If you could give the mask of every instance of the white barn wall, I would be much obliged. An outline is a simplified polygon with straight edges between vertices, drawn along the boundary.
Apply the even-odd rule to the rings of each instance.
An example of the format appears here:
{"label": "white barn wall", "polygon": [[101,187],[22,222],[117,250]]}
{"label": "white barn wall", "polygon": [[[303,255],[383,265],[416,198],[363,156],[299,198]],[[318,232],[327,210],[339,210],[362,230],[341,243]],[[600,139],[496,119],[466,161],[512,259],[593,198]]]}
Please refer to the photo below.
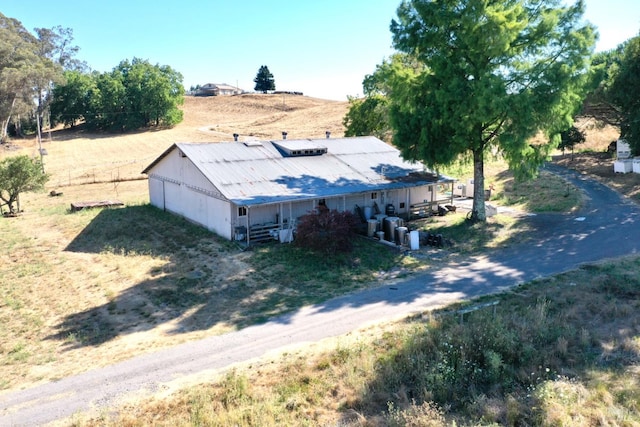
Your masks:
{"label": "white barn wall", "polygon": [[292,217],[294,221],[307,214],[313,211],[315,207],[313,200],[307,200],[305,201],[295,202],[291,203],[291,210],[289,211],[287,204],[283,204],[283,218],[287,218]]}
{"label": "white barn wall", "polygon": [[210,230],[223,237],[229,239],[233,239],[234,229],[235,225],[245,225],[244,219],[235,224],[232,218],[237,217],[237,213],[232,215],[234,209],[230,202],[218,199],[210,196],[206,196],[207,208],[208,213],[206,227]]}
{"label": "white barn wall", "polygon": [[357,204],[362,210],[366,206],[371,206],[372,208],[372,203],[368,203],[367,198],[370,195],[368,194],[359,194],[349,195],[345,197],[346,211],[356,214],[355,208]]}
{"label": "white barn wall", "polygon": [[149,193],[151,205],[163,210],[165,209],[164,192],[164,185],[162,181],[151,176],[148,180]]}
{"label": "white barn wall", "polygon": [[175,214],[181,215],[191,219],[191,216],[184,212],[184,205],[182,193],[182,186],[177,183],[169,181],[163,181],[164,188],[165,210],[166,210]]}
{"label": "white barn wall", "polygon": [[251,225],[262,224],[275,223],[277,215],[279,211],[278,205],[272,204],[274,205],[254,206],[249,207],[249,216]]}
{"label": "white barn wall", "polygon": [[[428,202],[432,202],[434,196],[434,192],[429,191],[429,186],[424,186],[420,187],[416,187],[411,189],[410,194],[410,204],[414,204]],[[432,188],[435,189],[435,187]]]}
{"label": "white barn wall", "polygon": [[155,165],[153,172],[149,177],[149,187],[151,204],[159,208],[184,217],[189,220],[201,225],[223,237],[231,239],[233,231],[231,203],[213,196],[220,193],[195,166],[189,159],[181,156],[179,150],[174,150]]}
{"label": "white barn wall", "polygon": [[183,185],[182,188],[182,203],[188,206],[189,216],[190,220],[208,228],[208,219],[207,196],[201,193],[199,193]]}

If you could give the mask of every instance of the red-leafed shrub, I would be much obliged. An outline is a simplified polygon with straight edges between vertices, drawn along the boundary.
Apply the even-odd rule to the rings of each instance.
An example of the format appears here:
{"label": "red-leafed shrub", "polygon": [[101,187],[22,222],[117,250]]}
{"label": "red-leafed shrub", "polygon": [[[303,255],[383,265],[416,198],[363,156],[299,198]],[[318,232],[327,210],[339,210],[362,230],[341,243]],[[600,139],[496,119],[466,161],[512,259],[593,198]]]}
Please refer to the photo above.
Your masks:
{"label": "red-leafed shrub", "polygon": [[297,227],[296,236],[294,242],[297,246],[307,248],[319,252],[330,254],[337,252],[350,252],[353,247],[353,241],[359,222],[358,218],[351,212],[340,212],[336,210],[321,209],[320,211],[307,214],[300,218]]}

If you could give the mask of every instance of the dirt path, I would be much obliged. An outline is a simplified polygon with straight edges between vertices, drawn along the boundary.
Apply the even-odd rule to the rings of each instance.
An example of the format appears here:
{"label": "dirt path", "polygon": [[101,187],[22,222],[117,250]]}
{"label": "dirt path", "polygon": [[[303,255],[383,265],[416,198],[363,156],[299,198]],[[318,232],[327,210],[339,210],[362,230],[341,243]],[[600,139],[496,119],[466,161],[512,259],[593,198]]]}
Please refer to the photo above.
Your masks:
{"label": "dirt path", "polygon": [[589,201],[579,213],[568,215],[539,215],[526,218],[539,230],[537,242],[490,253],[436,270],[404,282],[337,298],[240,331],[185,344],[34,388],[5,395],[0,398],[0,426],[24,426],[41,425],[68,417],[80,411],[100,410],[117,404],[128,398],[151,394],[179,383],[200,379],[221,369],[293,346],[298,346],[347,333],[372,324],[404,317],[412,313],[433,309],[454,301],[499,291],[536,278],[570,270],[581,264],[640,252],[640,208],[600,183],[568,170],[550,165],[549,170],[563,176],[585,191]]}

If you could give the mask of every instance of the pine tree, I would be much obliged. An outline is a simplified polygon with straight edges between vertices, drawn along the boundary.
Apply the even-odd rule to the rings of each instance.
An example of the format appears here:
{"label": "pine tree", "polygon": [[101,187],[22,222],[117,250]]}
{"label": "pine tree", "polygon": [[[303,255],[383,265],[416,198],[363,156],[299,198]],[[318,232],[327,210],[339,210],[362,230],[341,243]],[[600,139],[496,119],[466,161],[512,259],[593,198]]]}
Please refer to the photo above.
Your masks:
{"label": "pine tree", "polygon": [[259,69],[254,81],[256,84],[253,90],[259,91],[265,93],[275,90],[275,81],[273,75],[269,70],[267,66],[263,65]]}

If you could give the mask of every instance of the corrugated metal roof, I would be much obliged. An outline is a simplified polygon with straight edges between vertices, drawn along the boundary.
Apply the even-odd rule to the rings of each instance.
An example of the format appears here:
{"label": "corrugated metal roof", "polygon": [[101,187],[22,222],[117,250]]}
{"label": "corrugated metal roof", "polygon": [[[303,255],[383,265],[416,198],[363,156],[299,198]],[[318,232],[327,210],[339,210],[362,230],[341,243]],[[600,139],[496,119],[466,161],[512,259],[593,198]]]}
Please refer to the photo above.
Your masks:
{"label": "corrugated metal roof", "polygon": [[175,148],[179,148],[226,198],[239,205],[251,205],[314,198],[323,198],[361,192],[417,186],[437,182],[450,182],[451,178],[443,177],[439,179],[430,173],[425,173],[422,164],[404,161],[397,149],[374,137],[358,137],[311,140],[289,140],[285,143],[290,147],[325,146],[329,152],[321,155],[294,157],[284,157],[273,144],[284,141],[262,141],[262,145],[248,146],[240,142],[200,144],[177,143],[164,153],[143,172],[148,173],[158,161]]}

